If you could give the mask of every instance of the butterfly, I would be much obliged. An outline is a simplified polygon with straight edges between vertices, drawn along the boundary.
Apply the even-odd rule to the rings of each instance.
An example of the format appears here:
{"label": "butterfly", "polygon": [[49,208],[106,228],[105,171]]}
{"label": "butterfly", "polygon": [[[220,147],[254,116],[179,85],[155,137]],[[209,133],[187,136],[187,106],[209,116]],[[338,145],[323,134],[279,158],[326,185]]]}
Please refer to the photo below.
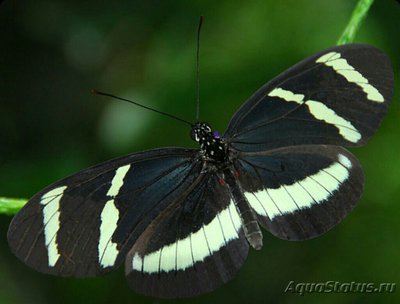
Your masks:
{"label": "butterfly", "polygon": [[360,163],[345,147],[356,147],[364,145],[377,129],[387,110],[393,91],[393,74],[391,64],[384,52],[372,46],[363,44],[350,44],[327,49],[300,62],[264,85],[250,97],[232,117],[225,132],[220,137],[205,121],[191,124],[191,138],[199,145],[199,149],[179,148],[163,148],[140,152],[114,159],[84,170],[56,182],[34,195],[14,218],[8,230],[8,242],[13,252],[23,263],[40,272],[60,276],[87,277],[102,275],[114,270],[124,264],[128,285],[137,292],[154,297],[167,298],[189,297],[212,291],[233,278],[244,263],[250,247],[259,250],[263,244],[262,227],[280,239],[291,240],[306,240],[323,234],[339,223],[356,205],[363,191],[364,177]]}

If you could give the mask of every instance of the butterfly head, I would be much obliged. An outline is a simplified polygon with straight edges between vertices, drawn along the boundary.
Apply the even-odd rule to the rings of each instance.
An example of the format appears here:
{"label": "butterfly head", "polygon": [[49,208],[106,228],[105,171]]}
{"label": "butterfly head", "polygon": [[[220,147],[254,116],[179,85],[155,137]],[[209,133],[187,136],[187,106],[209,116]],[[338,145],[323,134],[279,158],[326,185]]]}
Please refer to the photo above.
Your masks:
{"label": "butterfly head", "polygon": [[226,145],[217,132],[212,132],[211,126],[207,123],[203,122],[199,122],[194,124],[191,131],[191,138],[195,141],[200,144],[201,149],[205,157],[217,161],[224,161],[227,156],[227,152]]}
{"label": "butterfly head", "polygon": [[195,141],[199,143],[201,143],[207,137],[212,136],[212,132],[211,127],[208,123],[203,122],[199,122],[195,124],[194,124],[191,131],[191,138]]}

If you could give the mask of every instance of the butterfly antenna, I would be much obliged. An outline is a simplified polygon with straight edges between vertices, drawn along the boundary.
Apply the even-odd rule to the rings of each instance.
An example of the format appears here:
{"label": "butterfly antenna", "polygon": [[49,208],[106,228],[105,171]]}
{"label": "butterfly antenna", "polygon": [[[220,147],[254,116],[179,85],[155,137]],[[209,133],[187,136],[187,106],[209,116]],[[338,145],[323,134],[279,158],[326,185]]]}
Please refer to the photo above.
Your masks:
{"label": "butterfly antenna", "polygon": [[154,109],[149,107],[127,99],[111,94],[98,91],[94,89],[92,89],[92,94],[105,96],[110,97],[114,99],[130,103],[135,105],[146,109],[163,115],[171,118],[175,120],[183,122],[191,126],[193,126],[193,123],[168,113]]}
{"label": "butterfly antenna", "polygon": [[197,94],[196,93],[197,100],[196,119],[197,122],[199,120],[200,102],[200,86],[199,69],[199,65],[200,55],[199,57],[200,51],[200,34],[203,21],[204,17],[202,16],[200,16],[200,17],[197,34],[197,43],[196,62],[196,76]]}

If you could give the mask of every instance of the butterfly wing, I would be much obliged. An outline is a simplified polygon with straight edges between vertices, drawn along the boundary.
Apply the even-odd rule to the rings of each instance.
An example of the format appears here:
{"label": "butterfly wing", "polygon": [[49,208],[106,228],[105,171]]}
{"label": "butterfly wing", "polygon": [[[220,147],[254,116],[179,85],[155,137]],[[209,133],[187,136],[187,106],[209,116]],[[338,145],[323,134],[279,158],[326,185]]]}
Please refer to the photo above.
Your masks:
{"label": "butterfly wing", "polygon": [[257,214],[262,225],[275,235],[283,239],[300,240],[311,238],[322,234],[341,221],[355,206],[363,191],[363,173],[358,160],[346,150],[337,146],[359,146],[365,144],[376,130],[387,110],[393,91],[393,73],[389,59],[383,52],[372,46],[355,44],[330,48],[302,61],[263,86],[239,109],[230,122],[224,137],[237,156],[236,166],[245,196],[253,209]]}
{"label": "butterfly wing", "polygon": [[318,236],[326,232],[341,221],[355,206],[362,193],[364,181],[362,169],[357,159],[345,149],[337,146],[315,145],[285,147],[265,152],[243,153],[239,156],[236,166],[239,173],[239,179],[248,202],[258,216],[258,220],[266,229],[279,238],[291,240],[303,240]]}
{"label": "butterfly wing", "polygon": [[321,52],[302,61],[263,86],[237,111],[231,120],[224,136],[226,140],[234,149],[242,151],[263,151],[279,147],[309,144],[331,144],[345,146],[359,146],[365,144],[369,137],[375,132],[387,110],[393,91],[393,73],[389,59],[382,51],[372,46],[359,44],[346,45],[334,47]]}
{"label": "butterfly wing", "polygon": [[166,148],[138,153],[112,160],[88,169],[59,181],[33,196],[13,220],[8,230],[8,242],[15,255],[26,264],[38,271],[61,276],[74,276],[78,277],[93,276],[108,272],[121,264],[131,246],[154,218],[171,203],[175,201],[200,173],[202,164],[196,160],[197,150],[173,148]]}
{"label": "butterfly wing", "polygon": [[165,210],[158,215],[138,239],[126,258],[125,268],[129,284],[135,290],[141,293],[162,298],[190,297],[213,290],[231,279],[243,264],[247,256],[249,246],[243,234],[241,220],[233,202],[226,184],[220,183],[219,178],[211,172],[201,174],[199,179],[189,187],[186,194],[178,199],[170,208]]}

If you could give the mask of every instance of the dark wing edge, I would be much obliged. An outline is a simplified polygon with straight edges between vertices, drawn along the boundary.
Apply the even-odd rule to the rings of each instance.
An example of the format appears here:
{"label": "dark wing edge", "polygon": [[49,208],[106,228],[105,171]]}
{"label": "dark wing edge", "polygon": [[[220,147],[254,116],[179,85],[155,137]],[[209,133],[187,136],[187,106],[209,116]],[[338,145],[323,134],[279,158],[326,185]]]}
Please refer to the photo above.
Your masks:
{"label": "dark wing edge", "polygon": [[378,48],[364,44],[351,44],[329,48],[298,63],[263,86],[251,96],[233,116],[223,137],[236,149],[242,151],[259,151],[286,146],[306,144],[325,144],[347,146],[362,146],[374,134],[386,112],[393,94],[394,83],[392,66],[386,54]]}
{"label": "dark wing edge", "polygon": [[183,298],[196,296],[213,290],[232,279],[243,264],[247,256],[249,246],[243,234],[241,219],[231,198],[227,186],[220,185],[218,177],[206,172],[199,182],[188,189],[187,195],[176,202],[179,208],[173,206],[158,215],[143,233],[132,248],[126,258],[125,269],[129,286],[136,291],[143,294],[159,298]]}
{"label": "dark wing edge", "polygon": [[[52,184],[33,196],[12,220],[7,234],[9,246],[18,259],[39,272],[62,276],[71,276],[80,277],[95,276],[106,273],[116,268],[122,263],[129,248],[151,220],[190,184],[200,172],[202,166],[193,160],[198,150],[178,148],[163,148],[136,153],[105,162],[77,173]],[[149,204],[138,204],[145,201]]]}
{"label": "dark wing edge", "polygon": [[283,148],[263,153],[245,153],[240,156],[237,165],[240,181],[245,191],[245,195],[263,227],[279,238],[287,240],[303,240],[313,238],[325,233],[342,221],[356,205],[362,194],[364,185],[364,176],[359,161],[352,154],[342,147],[320,145],[322,146],[300,146]]}

